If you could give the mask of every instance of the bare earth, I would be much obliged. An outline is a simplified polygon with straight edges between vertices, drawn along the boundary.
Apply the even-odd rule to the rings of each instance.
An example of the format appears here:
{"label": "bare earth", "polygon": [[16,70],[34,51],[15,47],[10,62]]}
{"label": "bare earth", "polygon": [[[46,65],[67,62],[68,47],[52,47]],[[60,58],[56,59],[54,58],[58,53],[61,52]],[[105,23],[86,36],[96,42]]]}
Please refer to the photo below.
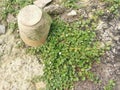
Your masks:
{"label": "bare earth", "polygon": [[16,44],[20,42],[20,40],[15,39],[15,35],[9,34],[8,33],[5,35],[0,36],[0,40],[2,40],[2,45],[0,45],[0,55],[1,53],[0,60],[1,61],[0,68],[0,90],[35,90],[35,86],[33,85],[32,80],[35,76],[38,76],[43,74],[43,65],[39,63],[39,61],[37,57],[36,56],[28,55],[25,53],[24,49],[17,48]]}

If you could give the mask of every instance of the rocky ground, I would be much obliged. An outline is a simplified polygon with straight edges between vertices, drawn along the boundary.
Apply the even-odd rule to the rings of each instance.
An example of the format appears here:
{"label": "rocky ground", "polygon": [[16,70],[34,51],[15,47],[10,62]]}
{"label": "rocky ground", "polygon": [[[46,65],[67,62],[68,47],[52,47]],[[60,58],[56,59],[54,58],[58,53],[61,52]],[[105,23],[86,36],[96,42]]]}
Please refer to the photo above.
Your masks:
{"label": "rocky ground", "polygon": [[[11,31],[6,29],[6,34],[3,29],[2,27],[2,32],[0,36],[0,90],[38,90],[35,83],[32,82],[33,78],[35,77],[43,74],[43,65],[39,62],[40,60],[36,57],[38,56],[30,55],[26,54],[25,49],[28,46],[24,46],[22,45],[25,48],[18,48],[20,44],[21,47],[21,42],[21,41],[19,37],[19,33],[18,32],[12,33],[8,31]],[[75,90],[104,90],[103,88],[109,81],[110,80],[114,80],[116,83],[114,90],[120,90],[120,22],[119,17],[117,18],[114,17],[109,19],[110,15],[108,14],[107,14],[100,18],[100,20],[97,29],[98,29],[97,34],[98,32],[98,39],[102,42],[101,47],[102,45],[104,46],[106,42],[111,45],[111,47],[110,51],[107,51],[101,58],[101,63],[99,64],[94,63],[92,71],[98,76],[102,83],[96,84],[90,81],[78,82],[75,86]],[[98,2],[94,0],[91,0],[92,2],[85,3],[90,0],[82,0],[84,1],[80,3],[77,4],[84,4],[88,6],[87,8],[79,9],[72,11],[71,9],[67,10],[63,7],[57,4],[54,4],[54,3],[44,8],[52,17],[57,14],[58,15],[60,15],[62,19],[68,22],[72,22],[79,19],[79,15],[83,15],[85,17],[89,17],[91,9],[91,8],[96,6],[98,8],[102,7],[100,5],[102,4],[98,4]],[[3,25],[1,22],[0,24]]]}

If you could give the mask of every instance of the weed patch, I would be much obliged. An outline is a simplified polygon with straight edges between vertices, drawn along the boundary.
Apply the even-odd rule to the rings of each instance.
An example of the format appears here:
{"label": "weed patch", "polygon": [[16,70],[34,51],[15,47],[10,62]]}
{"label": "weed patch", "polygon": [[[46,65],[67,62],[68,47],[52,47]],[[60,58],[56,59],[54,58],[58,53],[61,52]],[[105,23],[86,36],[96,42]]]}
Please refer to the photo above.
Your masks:
{"label": "weed patch", "polygon": [[[2,5],[1,3],[2,8],[2,12],[0,14],[2,18],[3,21],[7,21],[8,15],[9,14],[13,15],[15,18],[16,18],[19,11],[19,10],[25,6],[33,3],[33,0],[26,0],[28,1],[24,0],[5,0],[1,1]],[[13,22],[8,23],[8,28],[13,30],[14,31],[17,27],[17,21]]]}
{"label": "weed patch", "polygon": [[113,90],[114,85],[115,87],[115,82],[112,80],[111,79],[105,87],[104,85],[104,90]]}
{"label": "weed patch", "polygon": [[67,0],[64,4],[65,7],[70,8],[78,8],[78,5],[76,5],[76,2],[78,2],[78,0]]}
{"label": "weed patch", "polygon": [[116,15],[114,16],[119,16],[120,6],[119,8],[120,4],[120,0],[100,0],[106,4],[106,8],[110,13]]}
{"label": "weed patch", "polygon": [[92,20],[88,20],[78,21],[74,23],[70,24],[65,23],[59,19],[55,19],[52,24],[48,39],[46,43],[46,44],[41,47],[35,48],[31,48],[27,49],[27,52],[34,54],[37,54],[41,56],[43,60],[43,64],[45,65],[43,78],[41,77],[43,81],[45,81],[47,85],[47,90],[69,90],[73,88],[74,83],[80,80],[85,80],[87,79],[94,80],[94,74],[90,71],[93,63],[98,60],[100,56],[102,53],[103,49],[99,48],[100,44],[95,39],[96,35],[94,30],[96,29],[95,25],[92,25],[90,28],[89,25],[93,24]]}

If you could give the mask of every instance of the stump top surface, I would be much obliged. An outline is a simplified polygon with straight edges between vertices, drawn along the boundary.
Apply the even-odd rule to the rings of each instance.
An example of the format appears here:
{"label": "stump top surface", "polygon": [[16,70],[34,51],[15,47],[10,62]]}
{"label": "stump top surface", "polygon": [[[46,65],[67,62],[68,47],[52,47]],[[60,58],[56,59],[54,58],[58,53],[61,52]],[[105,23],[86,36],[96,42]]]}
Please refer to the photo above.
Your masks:
{"label": "stump top surface", "polygon": [[18,17],[18,19],[22,24],[30,26],[37,24],[40,20],[42,16],[42,12],[41,9],[34,5],[29,5],[25,7],[19,12]]}

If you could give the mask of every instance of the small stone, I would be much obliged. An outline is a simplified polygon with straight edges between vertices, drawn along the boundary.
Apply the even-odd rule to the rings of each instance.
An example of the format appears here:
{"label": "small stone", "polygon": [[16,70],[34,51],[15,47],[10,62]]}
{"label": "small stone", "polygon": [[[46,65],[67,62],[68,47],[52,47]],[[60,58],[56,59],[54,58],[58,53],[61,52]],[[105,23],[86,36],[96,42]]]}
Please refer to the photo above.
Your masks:
{"label": "small stone", "polygon": [[58,4],[52,4],[44,8],[44,9],[47,13],[51,15],[55,15],[62,14],[65,10],[66,9]]}
{"label": "small stone", "polygon": [[0,25],[0,34],[4,34],[5,32],[5,26],[4,25]]}
{"label": "small stone", "polygon": [[66,15],[71,16],[76,16],[77,14],[78,13],[74,10],[73,10]]}
{"label": "small stone", "polygon": [[34,3],[35,5],[41,8],[45,7],[46,5],[52,1],[53,0],[36,0]]}

